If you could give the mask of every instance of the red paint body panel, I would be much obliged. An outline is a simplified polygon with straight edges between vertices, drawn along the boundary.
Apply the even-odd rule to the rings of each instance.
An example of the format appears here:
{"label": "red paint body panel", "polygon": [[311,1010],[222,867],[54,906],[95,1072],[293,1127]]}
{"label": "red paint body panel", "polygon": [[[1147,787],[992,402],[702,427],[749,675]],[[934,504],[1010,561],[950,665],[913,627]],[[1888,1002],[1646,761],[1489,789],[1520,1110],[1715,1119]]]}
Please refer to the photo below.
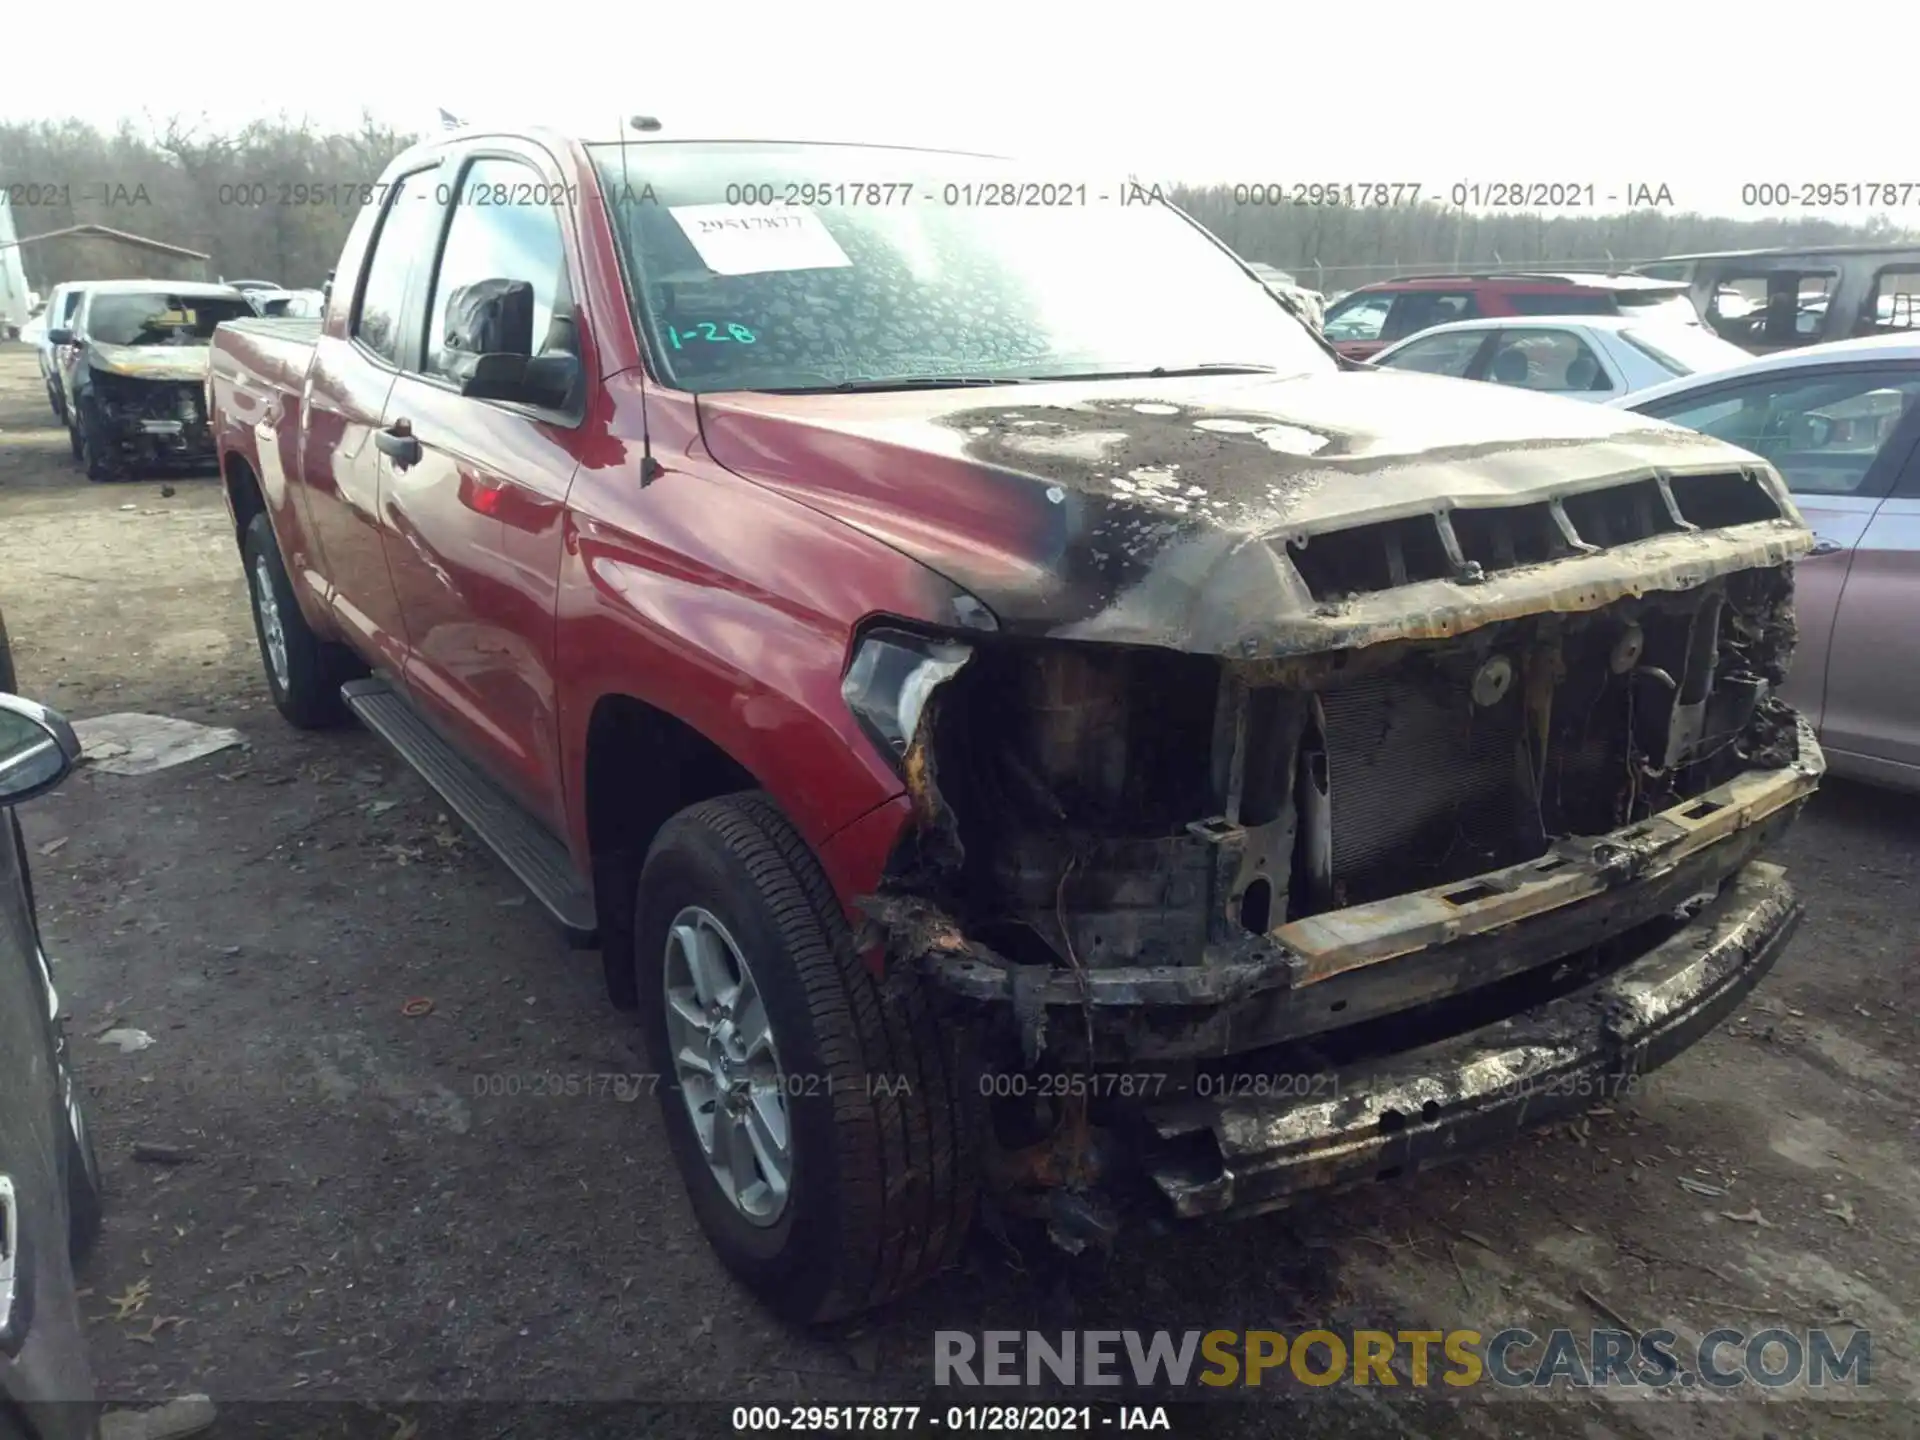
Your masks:
{"label": "red paint body panel", "polygon": [[[211,404],[225,468],[256,476],[309,622],[386,673],[445,734],[565,838],[582,875],[592,874],[586,799],[589,726],[598,702],[613,696],[636,698],[692,727],[752,773],[820,853],[844,905],[874,885],[909,812],[898,773],[856,724],[839,690],[854,631],[876,613],[951,624],[956,588],[886,543],[719,465],[704,447],[695,399],[648,379],[595,172],[579,149],[502,136],[432,143],[394,161],[387,182],[464,147],[522,157],[578,200],[561,208],[586,379],[584,413],[570,426],[515,407],[465,398],[444,382],[387,365],[349,337],[349,324],[376,217],[372,207],[358,218],[344,249],[318,341],[246,323],[216,335]],[[421,444],[421,461],[398,471],[374,444],[375,432],[405,418]],[[643,436],[661,471],[642,485]]]}

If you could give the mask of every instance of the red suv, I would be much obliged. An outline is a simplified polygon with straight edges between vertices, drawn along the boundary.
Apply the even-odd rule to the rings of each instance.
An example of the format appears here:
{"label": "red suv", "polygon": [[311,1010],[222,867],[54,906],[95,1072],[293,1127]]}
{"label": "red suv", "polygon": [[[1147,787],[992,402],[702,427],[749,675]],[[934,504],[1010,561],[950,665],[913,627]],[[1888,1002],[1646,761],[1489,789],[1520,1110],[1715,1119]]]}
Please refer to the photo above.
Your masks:
{"label": "red suv", "polygon": [[1680,322],[1699,323],[1684,283],[1627,275],[1511,273],[1501,274],[1428,276],[1377,282],[1348,293],[1326,309],[1322,332],[1341,354],[1352,359],[1366,359],[1393,343],[1438,324],[1482,317],[1613,314],[1629,311],[1668,314]]}

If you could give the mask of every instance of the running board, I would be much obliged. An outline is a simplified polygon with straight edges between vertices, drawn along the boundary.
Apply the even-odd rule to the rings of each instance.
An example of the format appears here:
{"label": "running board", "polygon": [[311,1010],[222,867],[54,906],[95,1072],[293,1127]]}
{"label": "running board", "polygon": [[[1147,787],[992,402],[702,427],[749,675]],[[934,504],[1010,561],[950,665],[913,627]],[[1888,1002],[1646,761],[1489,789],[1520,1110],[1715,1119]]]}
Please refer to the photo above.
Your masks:
{"label": "running board", "polygon": [[352,680],[341,687],[342,698],[360,721],[389,744],[483,840],[562,926],[570,945],[590,949],[598,943],[596,912],[590,888],[582,882],[563,843],[469,759],[462,755],[423,719],[413,705],[384,679]]}

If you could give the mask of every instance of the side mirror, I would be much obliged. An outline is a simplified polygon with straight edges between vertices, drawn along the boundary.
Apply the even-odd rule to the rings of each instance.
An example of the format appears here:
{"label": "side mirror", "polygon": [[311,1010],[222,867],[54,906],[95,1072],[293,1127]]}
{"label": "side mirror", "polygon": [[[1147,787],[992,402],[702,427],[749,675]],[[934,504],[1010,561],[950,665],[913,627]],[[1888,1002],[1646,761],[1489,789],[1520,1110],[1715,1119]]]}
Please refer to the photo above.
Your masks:
{"label": "side mirror", "polygon": [[47,337],[50,344],[57,346],[65,346],[74,343],[74,335],[72,329],[65,327],[54,327],[47,330]]}
{"label": "side mirror", "polygon": [[566,406],[580,369],[578,357],[566,351],[533,356],[533,287],[529,282],[495,278],[454,289],[448,303],[444,350],[450,369],[461,382],[461,393],[469,398],[494,399],[556,409]]}
{"label": "side mirror", "polygon": [[448,351],[477,355],[503,354],[529,358],[533,352],[534,291],[530,282],[493,278],[457,288],[450,295],[446,315],[444,346]]}
{"label": "side mirror", "polygon": [[14,695],[0,695],[0,806],[28,800],[63,782],[81,756],[81,745],[67,721],[56,712]]}
{"label": "side mirror", "polygon": [[564,352],[530,358],[513,354],[494,353],[471,356],[455,367],[465,375],[460,390],[465,397],[508,401],[549,409],[564,409],[570,399],[579,369],[578,357]]}

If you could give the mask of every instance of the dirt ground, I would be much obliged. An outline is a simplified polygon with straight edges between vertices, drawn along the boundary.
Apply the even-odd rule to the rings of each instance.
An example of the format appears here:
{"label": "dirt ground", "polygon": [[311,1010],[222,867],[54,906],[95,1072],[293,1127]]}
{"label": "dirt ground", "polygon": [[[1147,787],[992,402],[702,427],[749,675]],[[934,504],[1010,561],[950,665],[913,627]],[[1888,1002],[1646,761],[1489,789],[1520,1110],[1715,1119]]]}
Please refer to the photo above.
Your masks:
{"label": "dirt ground", "polygon": [[[1306,1213],[1184,1231],[1101,1258],[1037,1267],[983,1237],[968,1265],[880,1316],[814,1333],[774,1322],[721,1271],[695,1228],[651,1098],[533,1095],[540,1077],[644,1071],[632,1023],[604,1003],[597,955],[568,951],[510,879],[368,733],[295,733],[273,711],[262,682],[233,541],[212,476],[88,485],[44,405],[30,350],[0,346],[0,590],[25,690],[77,718],[135,709],[239,728],[247,745],[142,779],[82,771],[22,816],[110,1192],[105,1237],[83,1276],[103,1391],[130,1401],[204,1388],[223,1400],[591,1400],[951,1403],[932,1387],[933,1331],[945,1328],[1477,1328],[1666,1324],[1681,1333],[1829,1324],[1872,1329],[1878,1404],[1640,1403],[1614,1395],[1467,1404],[1295,1386],[1179,1419],[1175,1433],[1313,1434],[1615,1437],[1912,1436],[1920,1409],[1920,1068],[1913,984],[1920,932],[1920,804],[1831,782],[1780,852],[1811,909],[1799,939],[1744,1012],[1632,1097],[1511,1149]],[[115,1023],[149,1031],[153,1046],[125,1054],[97,1038]],[[164,1166],[134,1159],[136,1144],[185,1147],[191,1162]]]}

